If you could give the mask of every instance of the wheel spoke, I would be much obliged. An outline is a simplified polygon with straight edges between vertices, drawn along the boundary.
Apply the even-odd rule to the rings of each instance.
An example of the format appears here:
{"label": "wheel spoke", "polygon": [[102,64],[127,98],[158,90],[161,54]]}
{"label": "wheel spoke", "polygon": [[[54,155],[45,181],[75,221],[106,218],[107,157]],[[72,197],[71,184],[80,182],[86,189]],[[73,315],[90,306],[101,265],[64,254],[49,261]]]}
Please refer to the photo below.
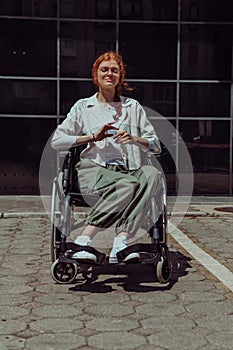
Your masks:
{"label": "wheel spoke", "polygon": [[52,265],[51,269],[51,273],[54,280],[59,283],[71,283],[75,278],[77,274],[78,269],[77,264],[76,264],[61,262],[58,260],[56,260]]}

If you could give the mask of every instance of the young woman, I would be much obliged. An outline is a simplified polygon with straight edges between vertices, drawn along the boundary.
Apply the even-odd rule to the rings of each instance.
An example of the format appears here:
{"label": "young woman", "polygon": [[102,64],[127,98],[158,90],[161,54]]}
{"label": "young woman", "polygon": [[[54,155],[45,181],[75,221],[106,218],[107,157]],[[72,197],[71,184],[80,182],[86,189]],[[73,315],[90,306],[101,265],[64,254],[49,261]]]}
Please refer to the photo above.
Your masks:
{"label": "young woman", "polygon": [[[117,263],[117,252],[127,247],[127,237],[132,237],[140,226],[142,216],[148,208],[150,194],[156,195],[160,185],[160,172],[151,166],[141,164],[141,151],[150,150],[160,153],[160,143],[152,125],[148,119],[142,106],[134,99],[122,96],[121,92],[122,88],[130,89],[125,80],[125,66],[121,56],[112,51],[103,54],[97,58],[92,67],[92,79],[98,90],[95,95],[77,101],[71,109],[63,123],[57,127],[52,139],[51,146],[56,149],[67,149],[78,145],[87,144],[86,148],[81,155],[81,161],[77,166],[79,186],[82,193],[94,193],[98,195],[99,199],[92,209],[86,220],[86,226],[74,242],[84,246],[91,245],[92,239],[99,230],[115,224],[116,235],[109,258],[110,263]],[[97,261],[95,255],[85,251],[80,251],[73,254],[74,259]],[[125,260],[139,259],[139,253],[130,253]]]}

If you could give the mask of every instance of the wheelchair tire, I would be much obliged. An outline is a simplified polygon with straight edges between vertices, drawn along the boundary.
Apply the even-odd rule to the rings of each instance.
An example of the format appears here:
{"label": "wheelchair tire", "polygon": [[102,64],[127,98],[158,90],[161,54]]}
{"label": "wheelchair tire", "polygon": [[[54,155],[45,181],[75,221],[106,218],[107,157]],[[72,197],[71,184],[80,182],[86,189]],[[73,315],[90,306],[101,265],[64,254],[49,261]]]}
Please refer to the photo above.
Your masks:
{"label": "wheelchair tire", "polygon": [[52,277],[57,283],[62,284],[68,284],[74,281],[78,272],[78,268],[77,264],[73,263],[68,263],[62,262],[57,259],[57,260],[54,261],[51,267],[51,275]]}
{"label": "wheelchair tire", "polygon": [[167,247],[163,247],[162,249],[163,251],[161,259],[161,261],[157,262],[156,265],[156,276],[159,282],[162,283],[166,283],[169,281],[171,274],[171,270],[172,268],[170,260],[168,248]]}
{"label": "wheelchair tire", "polygon": [[50,233],[51,253],[51,261],[54,262],[58,257],[60,252],[59,251],[61,232],[60,234],[59,228],[61,225],[62,218],[62,214],[60,208],[60,204],[59,189],[56,181],[54,181],[53,186],[51,204],[51,215],[50,222],[51,220]]}

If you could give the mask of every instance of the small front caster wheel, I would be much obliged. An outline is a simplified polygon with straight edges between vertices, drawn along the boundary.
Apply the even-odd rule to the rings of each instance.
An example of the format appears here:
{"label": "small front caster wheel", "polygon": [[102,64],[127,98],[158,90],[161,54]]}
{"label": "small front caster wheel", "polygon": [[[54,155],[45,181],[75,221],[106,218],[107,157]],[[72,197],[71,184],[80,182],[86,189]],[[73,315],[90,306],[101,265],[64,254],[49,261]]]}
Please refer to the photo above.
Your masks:
{"label": "small front caster wheel", "polygon": [[73,282],[76,276],[78,271],[78,267],[77,264],[73,263],[68,263],[62,262],[57,259],[58,260],[55,260],[51,267],[51,273],[52,277],[57,283],[62,284],[67,284]]}
{"label": "small front caster wheel", "polygon": [[171,265],[169,261],[170,260],[164,259],[165,258],[161,257],[161,261],[159,261],[156,265],[156,276],[159,282],[162,283],[167,283],[170,277],[171,273]]}

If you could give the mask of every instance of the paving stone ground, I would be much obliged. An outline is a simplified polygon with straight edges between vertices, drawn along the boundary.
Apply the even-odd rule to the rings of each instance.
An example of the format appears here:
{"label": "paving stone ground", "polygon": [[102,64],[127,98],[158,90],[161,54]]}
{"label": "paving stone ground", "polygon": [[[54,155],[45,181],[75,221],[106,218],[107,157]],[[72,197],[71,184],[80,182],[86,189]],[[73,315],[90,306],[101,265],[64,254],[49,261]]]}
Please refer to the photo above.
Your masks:
{"label": "paving stone ground", "polygon": [[[157,283],[152,268],[130,267],[122,275],[118,269],[104,270],[93,279],[85,282],[80,274],[72,285],[58,285],[50,277],[50,253],[49,220],[45,217],[9,217],[0,219],[0,238],[1,244],[0,267],[0,350],[54,350],[88,350],[102,350],[135,349],[140,350],[171,349],[192,350],[196,349],[215,350],[232,349],[233,339],[233,294],[170,238],[170,246],[173,269],[170,283],[163,285]],[[221,219],[207,222],[203,217],[183,220],[181,225],[188,235],[215,254],[228,266],[232,265],[232,258],[230,244],[232,248],[232,236],[229,227],[232,223],[232,219]],[[221,231],[222,246],[217,243]],[[222,234],[225,229],[226,235]]]}
{"label": "paving stone ground", "polygon": [[198,217],[184,218],[181,223],[180,227],[184,233],[202,248],[209,253],[229,269],[233,272],[233,215],[229,216],[219,216],[214,218],[212,217]]}

